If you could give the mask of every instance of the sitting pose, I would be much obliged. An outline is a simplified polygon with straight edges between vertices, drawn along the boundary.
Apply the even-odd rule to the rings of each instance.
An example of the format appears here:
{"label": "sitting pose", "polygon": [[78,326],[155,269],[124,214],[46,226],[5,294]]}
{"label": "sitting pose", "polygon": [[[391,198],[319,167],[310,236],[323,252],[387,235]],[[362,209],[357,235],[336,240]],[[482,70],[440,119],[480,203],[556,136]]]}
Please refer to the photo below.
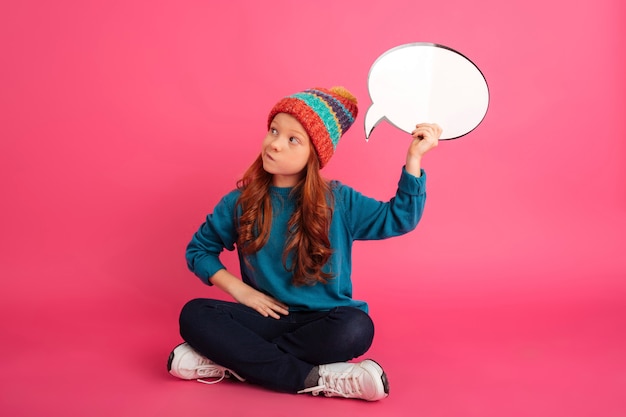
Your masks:
{"label": "sitting pose", "polygon": [[[352,299],[351,250],[354,240],[382,239],[404,234],[414,229],[421,217],[425,201],[425,173],[421,167],[422,156],[438,144],[441,130],[437,124],[418,124],[413,133],[395,196],[385,203],[372,199],[339,182],[325,180],[319,173],[334,153],[340,138],[354,122],[357,115],[357,100],[344,87],[310,89],[282,99],[269,112],[268,130],[257,158],[237,183],[237,188],[223,197],[193,237],[186,250],[187,265],[204,283],[216,286],[230,295],[236,302],[200,298],[189,301],[183,308],[180,317],[180,333],[185,342],[173,349],[168,361],[168,372],[179,378],[205,380],[209,378],[230,376],[277,391],[352,398],[374,401],[387,397],[389,390],[387,376],[380,365],[372,359],[349,362],[367,352],[373,341],[374,327],[366,302]],[[239,255],[241,280],[226,269],[219,258],[221,251],[236,249]]]}

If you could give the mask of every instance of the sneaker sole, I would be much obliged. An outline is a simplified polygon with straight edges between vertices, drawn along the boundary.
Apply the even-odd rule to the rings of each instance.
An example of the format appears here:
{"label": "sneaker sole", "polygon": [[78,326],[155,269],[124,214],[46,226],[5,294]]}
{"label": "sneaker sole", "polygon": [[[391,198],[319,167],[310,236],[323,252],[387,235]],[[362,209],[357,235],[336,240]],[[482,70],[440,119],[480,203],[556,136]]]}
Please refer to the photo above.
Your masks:
{"label": "sneaker sole", "polygon": [[181,346],[185,344],[186,343],[181,343],[174,348],[170,354],[168,358],[167,365],[167,372],[179,378],[183,379],[187,379],[189,378],[184,378],[179,375],[176,375],[171,372],[173,365],[173,363],[176,357],[175,353],[177,349]]}
{"label": "sneaker sole", "polygon": [[167,371],[170,372],[172,368],[172,364],[174,357],[174,351],[172,351],[169,356],[167,363]]}
{"label": "sneaker sole", "polygon": [[387,376],[382,367],[379,363],[372,359],[367,359],[377,370],[381,378],[383,384],[383,388],[386,395],[388,396],[389,394],[389,384]]}
{"label": "sneaker sole", "polygon": [[172,368],[172,364],[175,356],[175,350],[180,346],[184,344],[185,343],[180,343],[182,344],[177,345],[171,352],[168,359],[167,364],[167,371],[170,372]]}

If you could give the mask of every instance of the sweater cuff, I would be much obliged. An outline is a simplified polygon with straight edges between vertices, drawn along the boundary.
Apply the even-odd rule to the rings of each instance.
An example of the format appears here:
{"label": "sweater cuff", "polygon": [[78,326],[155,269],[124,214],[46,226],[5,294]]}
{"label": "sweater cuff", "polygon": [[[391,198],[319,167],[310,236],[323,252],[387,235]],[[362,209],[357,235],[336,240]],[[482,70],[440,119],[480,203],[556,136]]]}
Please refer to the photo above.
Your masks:
{"label": "sweater cuff", "polygon": [[400,179],[398,183],[398,189],[410,195],[421,195],[426,193],[426,174],[423,168],[420,171],[422,176],[417,177],[407,172],[404,166],[402,168],[402,173]]}
{"label": "sweater cuff", "polygon": [[213,275],[221,269],[226,269],[224,265],[218,260],[211,260],[210,262],[206,262],[199,268],[195,272],[196,276],[201,279],[201,281],[208,285],[212,286],[213,285],[210,279]]}

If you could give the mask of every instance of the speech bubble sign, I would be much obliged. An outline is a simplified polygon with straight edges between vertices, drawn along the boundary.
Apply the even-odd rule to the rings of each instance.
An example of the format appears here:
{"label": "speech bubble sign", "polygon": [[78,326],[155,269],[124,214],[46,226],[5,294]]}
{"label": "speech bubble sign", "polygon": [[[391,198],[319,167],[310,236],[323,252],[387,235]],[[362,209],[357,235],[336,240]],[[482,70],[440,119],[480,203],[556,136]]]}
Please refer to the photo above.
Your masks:
{"label": "speech bubble sign", "polygon": [[365,131],[367,141],[373,129],[383,120],[408,133],[412,133],[417,123],[438,123],[443,129],[441,140],[460,138],[473,130],[482,122],[486,114],[489,102],[489,91],[485,77],[476,65],[462,54],[448,47],[432,43],[417,42],[398,46],[383,53],[374,63],[370,69],[368,80],[368,87],[372,104],[365,115]]}

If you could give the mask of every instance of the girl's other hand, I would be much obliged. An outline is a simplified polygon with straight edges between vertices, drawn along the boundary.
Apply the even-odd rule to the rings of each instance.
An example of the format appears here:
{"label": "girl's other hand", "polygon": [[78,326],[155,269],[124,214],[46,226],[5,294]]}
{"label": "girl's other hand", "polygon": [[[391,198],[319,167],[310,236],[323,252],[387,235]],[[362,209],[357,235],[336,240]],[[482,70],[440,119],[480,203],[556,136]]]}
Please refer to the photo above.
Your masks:
{"label": "girl's other hand", "polygon": [[438,124],[422,123],[416,125],[416,129],[411,134],[413,138],[408,150],[405,165],[407,172],[419,178],[421,174],[421,161],[424,154],[436,147],[442,132],[441,128]]}
{"label": "girl's other hand", "polygon": [[421,158],[426,153],[438,145],[438,142],[442,132],[442,128],[436,124],[423,123],[417,125],[415,130],[411,133],[413,140],[410,146],[409,151],[410,156]]}

